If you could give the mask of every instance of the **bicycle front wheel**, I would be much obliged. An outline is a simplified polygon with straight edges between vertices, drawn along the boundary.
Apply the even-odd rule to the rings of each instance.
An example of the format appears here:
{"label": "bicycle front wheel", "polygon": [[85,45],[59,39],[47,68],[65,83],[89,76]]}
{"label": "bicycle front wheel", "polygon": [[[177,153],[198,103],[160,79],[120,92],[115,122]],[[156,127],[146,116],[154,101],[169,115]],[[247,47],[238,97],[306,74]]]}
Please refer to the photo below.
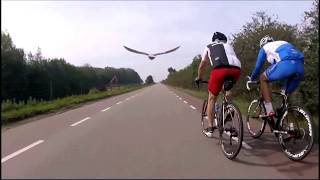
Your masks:
{"label": "bicycle front wheel", "polygon": [[259,138],[262,134],[264,131],[266,125],[266,121],[259,117],[259,115],[261,115],[265,114],[265,112],[264,107],[263,107],[258,99],[254,99],[250,104],[248,108],[246,119],[246,123],[249,134],[254,138]]}
{"label": "bicycle front wheel", "polygon": [[222,123],[221,122],[223,131],[220,131],[220,139],[221,147],[222,151],[227,158],[230,159],[234,159],[238,154],[239,153],[242,146],[243,136],[243,123],[241,114],[239,109],[234,104],[230,103],[229,103],[225,106],[224,110],[224,114],[223,118]]}
{"label": "bicycle front wheel", "polygon": [[296,161],[302,160],[308,155],[312,148],[314,143],[314,135],[313,122],[310,113],[298,106],[288,107],[288,112],[285,116],[280,123],[280,127],[282,130],[287,132],[287,134],[280,133],[278,137],[280,145],[283,151],[289,159]]}

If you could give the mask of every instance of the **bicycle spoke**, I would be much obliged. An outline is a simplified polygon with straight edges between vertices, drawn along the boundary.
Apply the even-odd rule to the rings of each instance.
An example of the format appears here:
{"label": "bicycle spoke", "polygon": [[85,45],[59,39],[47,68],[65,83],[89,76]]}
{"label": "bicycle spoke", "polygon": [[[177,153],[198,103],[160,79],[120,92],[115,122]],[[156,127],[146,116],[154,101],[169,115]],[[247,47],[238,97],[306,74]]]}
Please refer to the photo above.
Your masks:
{"label": "bicycle spoke", "polygon": [[286,117],[282,120],[281,125],[282,129],[288,133],[286,134],[279,134],[279,140],[280,144],[284,152],[290,159],[295,160],[302,160],[310,151],[313,145],[313,131],[312,122],[310,117],[305,111],[298,107],[292,107],[294,108],[289,108]]}

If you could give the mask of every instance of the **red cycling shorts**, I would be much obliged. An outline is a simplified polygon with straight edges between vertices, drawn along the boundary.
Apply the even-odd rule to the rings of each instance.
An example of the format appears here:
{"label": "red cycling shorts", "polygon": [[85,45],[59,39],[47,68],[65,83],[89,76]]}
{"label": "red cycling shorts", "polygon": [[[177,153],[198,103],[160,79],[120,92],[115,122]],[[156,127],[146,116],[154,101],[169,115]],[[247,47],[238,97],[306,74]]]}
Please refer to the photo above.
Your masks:
{"label": "red cycling shorts", "polygon": [[221,91],[224,81],[224,77],[229,76],[233,77],[234,81],[236,81],[238,80],[240,76],[240,72],[241,72],[239,68],[231,67],[229,68],[220,68],[212,69],[211,71],[210,78],[208,84],[208,90],[213,94],[216,96],[218,96],[220,91]]}

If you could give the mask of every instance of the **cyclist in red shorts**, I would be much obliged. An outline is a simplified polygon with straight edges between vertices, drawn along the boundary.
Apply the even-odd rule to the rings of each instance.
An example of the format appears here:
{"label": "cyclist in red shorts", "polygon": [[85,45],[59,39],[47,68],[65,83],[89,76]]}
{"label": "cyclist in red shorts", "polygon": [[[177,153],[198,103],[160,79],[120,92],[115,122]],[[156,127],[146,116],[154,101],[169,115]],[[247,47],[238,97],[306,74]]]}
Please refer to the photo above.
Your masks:
{"label": "cyclist in red shorts", "polygon": [[[212,43],[206,46],[203,54],[201,62],[198,69],[198,77],[196,78],[196,82],[202,81],[206,65],[211,64],[212,68],[208,85],[208,94],[209,92],[207,109],[208,115],[208,127],[205,133],[208,137],[213,137],[213,132],[216,127],[212,125],[215,115],[212,110],[215,108],[215,103],[224,83],[224,78],[228,76],[228,77],[232,77],[234,82],[235,82],[239,79],[241,70],[241,64],[234,51],[233,47],[229,44],[227,44],[227,38],[224,34],[219,32],[215,32],[212,38]],[[227,90],[226,95],[230,97],[231,92]]]}

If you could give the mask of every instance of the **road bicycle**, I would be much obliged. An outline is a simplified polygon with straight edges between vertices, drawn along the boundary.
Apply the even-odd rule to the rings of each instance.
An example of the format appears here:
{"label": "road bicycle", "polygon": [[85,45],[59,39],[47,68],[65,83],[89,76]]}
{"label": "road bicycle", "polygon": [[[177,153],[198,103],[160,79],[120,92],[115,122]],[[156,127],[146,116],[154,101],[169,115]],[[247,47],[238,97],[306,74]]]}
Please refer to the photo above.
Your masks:
{"label": "road bicycle", "polygon": [[[222,91],[223,91],[223,99],[220,105],[216,104],[216,108],[217,106],[222,107],[218,110],[216,110],[216,114],[215,123],[217,128],[219,132],[219,142],[222,151],[225,156],[229,159],[234,159],[239,153],[242,146],[243,136],[243,124],[242,117],[240,111],[237,106],[227,99],[226,95],[226,91],[230,90],[234,83],[232,79],[227,77],[225,79]],[[204,100],[201,113],[201,125],[203,133],[206,137],[205,130],[208,126],[207,115],[207,100]],[[206,81],[198,81],[198,89],[200,83],[209,83]]]}
{"label": "road bicycle", "polygon": [[280,107],[276,108],[275,114],[274,118],[266,116],[266,110],[263,102],[263,98],[260,92],[259,81],[247,81],[246,85],[249,92],[252,89],[248,86],[251,84],[256,84],[257,88],[256,89],[260,95],[260,97],[253,100],[248,107],[246,119],[246,122],[249,133],[253,138],[259,138],[263,133],[267,124],[268,124],[272,133],[277,137],[282,150],[286,155],[290,159],[296,161],[302,160],[308,155],[312,148],[314,143],[314,139],[313,122],[309,112],[303,108],[298,106],[292,106],[288,104],[288,94],[283,91],[272,91],[272,95],[281,95],[282,101]]}

